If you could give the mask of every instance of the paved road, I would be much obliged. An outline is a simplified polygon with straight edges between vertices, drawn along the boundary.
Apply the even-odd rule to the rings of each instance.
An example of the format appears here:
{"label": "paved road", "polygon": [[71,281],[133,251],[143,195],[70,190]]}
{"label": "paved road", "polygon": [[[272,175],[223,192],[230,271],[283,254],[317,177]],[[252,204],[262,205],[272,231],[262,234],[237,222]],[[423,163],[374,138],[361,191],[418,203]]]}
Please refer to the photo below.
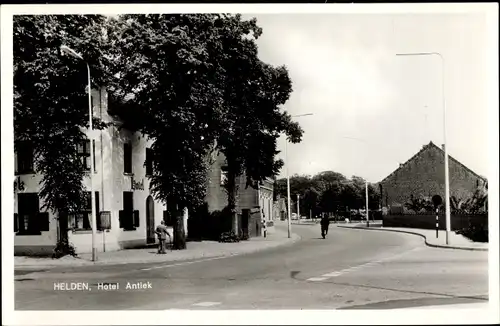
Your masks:
{"label": "paved road", "polygon": [[[325,241],[319,237],[319,226],[294,226],[294,231],[301,235],[302,240],[293,246],[278,248],[247,255],[224,258],[182,262],[70,268],[58,268],[32,273],[16,272],[15,293],[15,310],[87,310],[152,309],[156,310],[177,309],[388,309],[431,305],[486,302],[488,293],[488,275],[487,252],[477,252],[430,248],[424,245],[421,238],[404,234],[344,229],[331,227],[329,236]],[[54,291],[54,283],[86,282],[91,290],[73,291]],[[98,290],[97,283],[120,283],[119,291]],[[150,282],[151,288],[134,290],[125,288],[128,283],[143,282]]]}

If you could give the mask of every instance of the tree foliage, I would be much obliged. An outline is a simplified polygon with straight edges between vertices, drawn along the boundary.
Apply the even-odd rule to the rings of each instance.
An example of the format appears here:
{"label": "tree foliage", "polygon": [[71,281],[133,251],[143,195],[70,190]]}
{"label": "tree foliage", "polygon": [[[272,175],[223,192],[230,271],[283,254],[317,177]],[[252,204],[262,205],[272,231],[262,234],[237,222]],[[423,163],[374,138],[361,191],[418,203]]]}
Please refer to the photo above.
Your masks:
{"label": "tree foliage", "polygon": [[[25,142],[32,143],[34,152],[34,170],[42,175],[40,195],[46,208],[58,213],[62,240],[67,236],[67,215],[81,209],[85,199],[83,181],[85,169],[77,154],[77,144],[86,137],[83,129],[88,127],[88,105],[87,70],[85,63],[71,57],[60,55],[60,45],[66,45],[81,53],[92,69],[92,85],[103,85],[109,77],[107,58],[102,55],[107,49],[106,37],[101,28],[106,22],[106,18],[98,15],[20,15],[14,17],[13,29],[14,83],[14,140],[16,149]],[[97,129],[105,127],[98,118],[94,118],[93,127]]]}
{"label": "tree foliage", "polygon": [[221,50],[215,53],[214,63],[216,67],[222,101],[220,114],[217,118],[219,124],[216,130],[217,149],[224,154],[227,163],[228,181],[225,185],[228,196],[228,208],[234,210],[236,203],[238,182],[233,181],[239,177],[246,177],[246,186],[254,187],[265,179],[277,175],[284,164],[282,160],[275,160],[277,153],[277,139],[281,133],[285,133],[292,142],[300,142],[302,130],[296,122],[292,122],[291,117],[288,113],[282,112],[281,107],[288,99],[292,90],[292,84],[285,66],[275,67],[260,61],[256,41],[262,32],[255,19],[245,21],[238,15],[225,15],[223,20],[219,20],[212,32],[218,34],[215,47]]}
{"label": "tree foliage", "polygon": [[[295,175],[290,178],[291,199],[296,206],[296,194],[300,195],[300,203],[301,215],[309,216],[310,210],[315,214],[322,212],[329,213],[342,212],[348,209],[360,209],[366,207],[366,195],[365,180],[359,177],[355,176],[349,179],[340,173],[332,171],[325,171],[312,176],[305,176]],[[377,187],[369,183],[368,187],[369,209],[379,209],[380,197]],[[287,183],[285,178],[276,180],[275,185],[277,196],[287,198]]]}
{"label": "tree foliage", "polygon": [[[129,94],[133,94],[117,113],[125,123],[148,135],[153,141],[155,173],[151,177],[152,191],[163,201],[174,201],[179,208],[199,206],[205,197],[207,157],[213,149],[223,153],[226,159],[228,176],[225,186],[228,194],[229,210],[234,210],[237,198],[238,177],[246,176],[248,185],[254,186],[259,182],[278,173],[284,162],[275,161],[277,137],[284,131],[296,142],[300,140],[302,131],[289,115],[281,111],[279,106],[285,103],[291,91],[291,82],[284,67],[276,68],[259,61],[255,40],[262,32],[254,20],[243,21],[240,15],[210,14],[193,15],[130,15],[120,16],[117,22],[118,29],[116,45],[117,71],[120,75],[113,88],[115,98],[126,98]],[[172,153],[182,158],[173,163]]]}

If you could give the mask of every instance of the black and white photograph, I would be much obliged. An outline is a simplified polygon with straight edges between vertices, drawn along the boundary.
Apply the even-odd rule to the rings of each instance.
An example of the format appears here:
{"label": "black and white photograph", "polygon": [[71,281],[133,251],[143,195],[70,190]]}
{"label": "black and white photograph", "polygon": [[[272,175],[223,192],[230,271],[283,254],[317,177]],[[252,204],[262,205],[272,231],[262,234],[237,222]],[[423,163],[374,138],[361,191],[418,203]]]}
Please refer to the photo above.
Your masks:
{"label": "black and white photograph", "polygon": [[133,324],[475,324],[500,322],[498,251],[498,4],[302,4],[104,5],[5,5],[1,7],[2,67],[2,298],[6,325]]}

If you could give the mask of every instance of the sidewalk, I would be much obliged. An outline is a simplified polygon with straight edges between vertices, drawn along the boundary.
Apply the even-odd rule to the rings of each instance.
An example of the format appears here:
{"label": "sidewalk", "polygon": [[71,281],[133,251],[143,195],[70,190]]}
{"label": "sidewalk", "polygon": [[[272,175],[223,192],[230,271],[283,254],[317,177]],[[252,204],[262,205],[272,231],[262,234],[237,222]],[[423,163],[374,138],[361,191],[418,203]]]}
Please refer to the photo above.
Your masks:
{"label": "sidewalk", "polygon": [[482,243],[474,242],[461,235],[457,235],[454,231],[450,232],[449,246],[446,242],[446,231],[440,230],[438,234],[438,238],[436,238],[436,231],[427,229],[405,228],[383,227],[380,225],[373,225],[373,227],[367,228],[365,224],[354,224],[352,225],[338,225],[338,227],[345,228],[352,228],[369,230],[388,231],[405,233],[417,235],[423,237],[425,240],[426,245],[433,247],[444,248],[468,250],[483,251],[488,251],[489,246],[488,243]]}
{"label": "sidewalk", "polygon": [[80,254],[77,258],[66,256],[60,259],[42,258],[19,256],[14,256],[14,263],[15,269],[25,269],[46,267],[79,266],[104,265],[113,265],[137,263],[149,263],[179,261],[230,256],[246,254],[286,245],[290,245],[300,240],[300,236],[293,234],[289,240],[287,232],[276,229],[274,233],[270,234],[266,237],[259,237],[251,238],[247,241],[243,241],[236,243],[221,243],[213,241],[191,242],[187,242],[187,249],[169,251],[164,255],[159,255],[156,248],[136,249],[131,249],[107,252],[98,252],[98,262],[91,262],[91,253]]}

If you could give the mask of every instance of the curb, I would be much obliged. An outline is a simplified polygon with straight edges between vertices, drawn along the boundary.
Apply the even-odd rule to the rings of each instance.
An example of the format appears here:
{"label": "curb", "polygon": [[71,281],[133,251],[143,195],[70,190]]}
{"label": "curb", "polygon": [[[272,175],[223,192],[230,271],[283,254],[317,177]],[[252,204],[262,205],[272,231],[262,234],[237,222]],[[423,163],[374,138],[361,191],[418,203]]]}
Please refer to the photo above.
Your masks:
{"label": "curb", "polygon": [[37,263],[22,265],[16,265],[14,262],[14,270],[27,270],[44,268],[73,267],[100,266],[109,266],[131,264],[141,264],[158,263],[173,262],[186,261],[218,257],[225,258],[249,254],[276,248],[290,246],[301,240],[300,236],[292,232],[290,239],[286,238],[282,242],[268,246],[264,246],[245,251],[235,253],[231,251],[219,253],[216,252],[212,254],[202,255],[187,258],[179,257],[179,259],[175,259],[163,261],[160,260],[156,261],[138,261],[116,262],[112,262],[100,261],[94,262],[77,257],[75,261],[67,264],[55,264],[47,263],[37,264]]}
{"label": "curb", "polygon": [[356,229],[369,230],[384,231],[400,233],[404,233],[419,236],[425,239],[424,240],[424,241],[427,246],[436,248],[455,249],[461,250],[476,251],[487,251],[490,249],[484,248],[476,248],[468,247],[454,246],[440,245],[429,243],[425,235],[418,233],[409,231],[395,230],[379,228],[375,228],[359,227],[356,226],[352,227],[338,225],[337,227],[349,229]]}

